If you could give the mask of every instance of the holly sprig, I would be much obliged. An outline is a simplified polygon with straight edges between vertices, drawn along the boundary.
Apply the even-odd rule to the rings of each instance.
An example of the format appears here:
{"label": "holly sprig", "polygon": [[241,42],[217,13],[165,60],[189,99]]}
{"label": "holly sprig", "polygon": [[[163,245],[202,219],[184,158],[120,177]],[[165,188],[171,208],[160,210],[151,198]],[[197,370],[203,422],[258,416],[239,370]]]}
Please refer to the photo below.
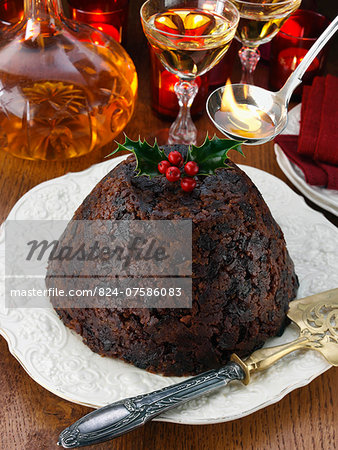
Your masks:
{"label": "holly sprig", "polygon": [[241,149],[241,142],[227,139],[221,139],[215,136],[210,140],[208,136],[207,136],[203,144],[199,147],[194,145],[189,146],[187,157],[187,161],[193,161],[197,163],[199,167],[198,175],[205,175],[205,176],[214,174],[216,169],[220,168],[229,167],[226,163],[228,156],[228,152],[231,150],[235,150],[243,156],[244,155]]}
{"label": "holly sprig", "polygon": [[[198,175],[208,176],[214,174],[216,169],[229,167],[226,163],[229,150],[235,150],[244,156],[241,147],[241,142],[227,139],[221,139],[215,136],[210,140],[208,134],[204,142],[201,146],[189,145],[184,164],[190,161],[195,162],[198,166]],[[147,176],[150,178],[161,175],[158,169],[158,164],[169,159],[155,140],[153,147],[144,140],[142,143],[141,139],[134,141],[125,136],[125,140],[124,144],[117,143],[118,145],[117,149],[110,153],[107,157],[126,150],[132,152],[136,158],[136,176]]]}
{"label": "holly sprig", "polygon": [[136,175],[139,176],[145,175],[151,178],[159,175],[157,168],[158,163],[164,159],[166,159],[166,156],[163,150],[158,146],[157,142],[152,146],[145,141],[142,142],[140,138],[137,142],[130,139],[125,135],[125,141],[123,145],[117,142],[118,148],[111,153],[107,157],[111,156],[121,151],[130,151],[135,155],[137,164],[136,165]]}

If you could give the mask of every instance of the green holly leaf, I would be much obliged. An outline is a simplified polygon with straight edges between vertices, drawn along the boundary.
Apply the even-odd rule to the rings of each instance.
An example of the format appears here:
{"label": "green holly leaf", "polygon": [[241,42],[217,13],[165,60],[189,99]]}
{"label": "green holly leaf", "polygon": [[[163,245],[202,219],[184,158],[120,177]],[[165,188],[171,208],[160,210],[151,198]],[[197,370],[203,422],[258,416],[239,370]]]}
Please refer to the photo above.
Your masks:
{"label": "green holly leaf", "polygon": [[207,136],[204,143],[199,147],[193,145],[189,146],[187,157],[187,161],[195,161],[199,167],[199,171],[198,175],[210,175],[214,174],[217,168],[228,167],[225,162],[228,157],[228,152],[231,150],[235,150],[243,156],[244,155],[240,147],[241,142],[227,139],[220,139],[215,136],[210,140],[207,134]]}
{"label": "green holly leaf", "polygon": [[[244,155],[240,147],[241,143],[235,140],[221,139],[215,136],[210,140],[207,135],[204,143],[199,147],[193,145],[189,146],[185,162],[194,161],[198,164],[199,168],[198,175],[210,175],[214,174],[216,169],[227,167],[226,161],[228,152],[233,149]],[[167,160],[167,157],[162,149],[158,146],[157,142],[152,146],[145,141],[134,141],[125,136],[125,140],[124,144],[117,143],[118,148],[106,156],[111,156],[122,150],[132,152],[136,158],[136,176],[144,175],[150,178],[160,175],[158,171],[158,163],[163,160]]]}
{"label": "green holly leaf", "polygon": [[144,140],[143,143],[140,139],[137,141],[133,141],[126,136],[124,144],[117,143],[118,145],[117,149],[108,155],[107,156],[113,155],[122,150],[130,151],[135,155],[137,163],[136,168],[137,176],[145,175],[151,178],[160,175],[158,171],[158,163],[163,160],[167,160],[165,153],[159,147],[156,141],[153,147]]}

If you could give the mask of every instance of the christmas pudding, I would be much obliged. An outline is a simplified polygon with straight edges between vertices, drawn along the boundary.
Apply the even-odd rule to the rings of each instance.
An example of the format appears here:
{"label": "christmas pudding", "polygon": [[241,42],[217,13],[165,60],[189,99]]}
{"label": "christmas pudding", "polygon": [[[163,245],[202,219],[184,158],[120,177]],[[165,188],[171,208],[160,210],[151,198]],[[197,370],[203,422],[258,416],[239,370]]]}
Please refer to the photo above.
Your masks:
{"label": "christmas pudding", "polygon": [[[218,368],[226,363],[233,352],[244,357],[263,345],[267,339],[281,333],[284,329],[289,302],[296,296],[298,283],[282,232],[257,188],[242,170],[225,157],[230,146],[222,140],[215,139],[206,143],[199,149],[176,145],[157,152],[154,169],[149,170],[149,164],[141,164],[143,147],[127,139],[125,147],[135,153],[120,164],[101,180],[78,208],[70,224],[77,220],[115,219],[120,220],[191,220],[193,225],[192,234],[192,308],[117,308],[113,309],[91,308],[56,308],[57,313],[66,326],[76,331],[93,351],[105,356],[119,358],[140,368],[165,375],[176,376],[196,374],[212,368]],[[64,279],[52,276],[60,271],[63,261],[53,260],[49,264],[46,282],[48,287],[62,288]],[[145,175],[147,170],[158,176],[150,178]],[[57,304],[57,297],[51,297],[52,304]],[[168,173],[169,166],[179,168]],[[67,239],[67,230],[61,239]],[[187,163],[182,167],[183,159]],[[160,176],[161,172],[168,176]]]}

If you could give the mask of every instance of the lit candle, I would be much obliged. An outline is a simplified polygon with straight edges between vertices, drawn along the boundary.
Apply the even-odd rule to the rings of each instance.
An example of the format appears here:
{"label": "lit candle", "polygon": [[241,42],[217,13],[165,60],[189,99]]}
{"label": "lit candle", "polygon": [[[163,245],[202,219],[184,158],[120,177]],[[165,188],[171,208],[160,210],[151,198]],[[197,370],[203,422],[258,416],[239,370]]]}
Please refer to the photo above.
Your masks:
{"label": "lit candle", "polygon": [[165,70],[160,74],[159,81],[159,105],[175,112],[178,112],[179,107],[178,104],[178,100],[175,91],[175,85],[179,80],[178,76],[175,75]]}
{"label": "lit candle", "polygon": [[105,23],[95,22],[94,23],[90,23],[91,26],[108,35],[118,42],[120,41],[120,34],[117,29],[113,26],[109,24]]}
{"label": "lit candle", "polygon": [[128,11],[128,6],[129,0],[67,0],[73,19],[79,22],[86,23],[108,35],[120,43],[122,39],[124,28],[126,24]]}
{"label": "lit candle", "polygon": [[[271,42],[270,76],[269,79],[271,90],[279,90],[299,64],[320,35],[326,28],[329,22],[325,17],[313,11],[307,10],[296,10],[283,25],[280,31]],[[311,84],[314,77],[319,74],[321,68],[322,68],[326,52],[324,48],[317,56],[305,73],[302,79],[302,85],[307,84]],[[295,91],[295,95],[301,95],[301,85]]]}
{"label": "lit candle", "polygon": [[[150,47],[151,63],[152,67],[151,76],[152,104],[153,109],[162,116],[175,119],[179,110],[178,100],[175,91],[175,85],[179,80],[178,76],[167,71],[156,56],[154,50]],[[205,108],[205,104],[208,94],[208,73],[195,79],[199,89],[191,108],[192,115],[199,115]]]}
{"label": "lit candle", "polygon": [[[284,82],[300,63],[306,54],[307,50],[303,48],[292,47],[283,50],[279,53],[278,58],[277,65],[278,65],[277,69],[280,76]],[[315,58],[307,70],[307,72],[318,71],[320,64],[318,58]]]}

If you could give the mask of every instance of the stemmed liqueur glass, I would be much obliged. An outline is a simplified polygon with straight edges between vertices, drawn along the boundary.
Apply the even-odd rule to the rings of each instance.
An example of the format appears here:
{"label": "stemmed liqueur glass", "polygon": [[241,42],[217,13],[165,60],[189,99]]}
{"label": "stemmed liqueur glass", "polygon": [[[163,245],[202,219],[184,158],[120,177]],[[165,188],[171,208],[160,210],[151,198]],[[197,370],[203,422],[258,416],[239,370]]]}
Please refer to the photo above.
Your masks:
{"label": "stemmed liqueur glass", "polygon": [[290,15],[300,6],[301,0],[285,0],[281,1],[277,0],[248,0],[244,1],[240,0],[231,0],[240,12],[240,19],[236,33],[236,39],[241,42],[242,48],[238,51],[242,66],[242,76],[241,83],[254,84],[253,79],[253,74],[260,57],[259,46],[270,41],[278,32],[281,27]]}
{"label": "stemmed liqueur glass", "polygon": [[168,144],[180,143],[187,144],[196,143],[197,135],[197,130],[191,118],[190,108],[199,88],[195,81],[196,77],[202,75],[216,65],[227,51],[234,36],[239,19],[239,13],[232,3],[226,0],[149,0],[141,7],[141,18],[144,31],[147,38],[155,53],[167,70],[179,77],[180,81],[176,83],[175,90],[180,107],[177,120],[170,126]]}

